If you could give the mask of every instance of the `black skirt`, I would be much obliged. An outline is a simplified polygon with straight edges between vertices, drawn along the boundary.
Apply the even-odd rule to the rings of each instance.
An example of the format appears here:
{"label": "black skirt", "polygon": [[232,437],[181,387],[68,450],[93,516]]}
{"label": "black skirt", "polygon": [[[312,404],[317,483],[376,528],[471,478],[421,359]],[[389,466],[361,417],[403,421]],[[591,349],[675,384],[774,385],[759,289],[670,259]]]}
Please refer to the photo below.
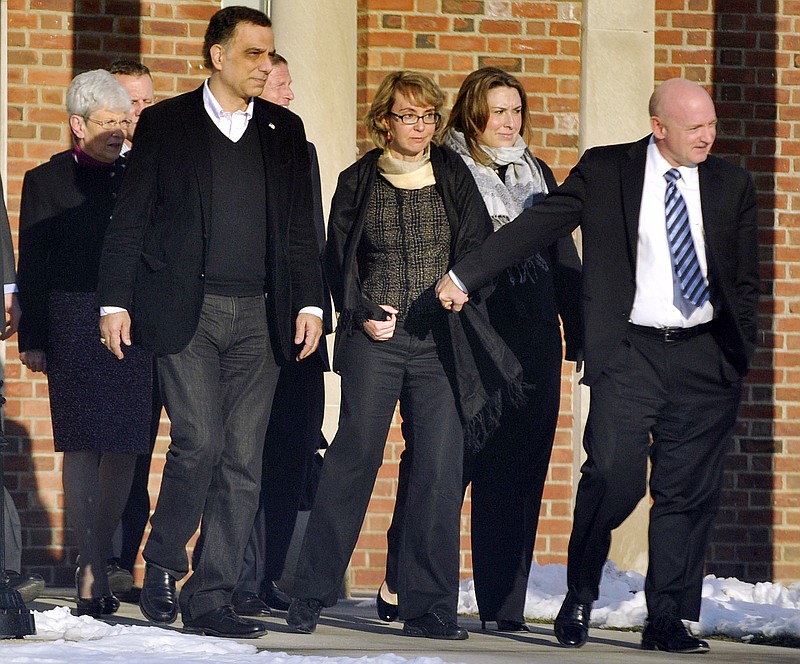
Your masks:
{"label": "black skirt", "polygon": [[56,452],[91,450],[102,452],[141,454],[149,452],[152,368],[152,354],[136,346],[124,347],[125,359],[119,360],[100,342],[99,317],[94,293],[53,291],[49,298],[47,363],[50,406]]}

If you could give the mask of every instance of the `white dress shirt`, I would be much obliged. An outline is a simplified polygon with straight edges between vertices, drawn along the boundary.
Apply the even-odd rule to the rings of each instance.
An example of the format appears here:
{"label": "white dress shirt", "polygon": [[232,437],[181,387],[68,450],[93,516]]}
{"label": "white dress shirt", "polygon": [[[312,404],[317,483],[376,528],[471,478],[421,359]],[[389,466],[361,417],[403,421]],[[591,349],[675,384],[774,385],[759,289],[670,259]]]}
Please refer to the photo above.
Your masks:
{"label": "white dress shirt", "polygon": [[[664,174],[672,167],[661,154],[651,136],[647,152],[644,182],[639,217],[636,266],[636,291],[629,322],[639,325],[658,328],[669,327],[687,328],[711,321],[714,315],[713,306],[709,301],[699,308],[684,300],[680,293],[680,285],[674,274],[666,230],[665,197],[667,183]],[[698,173],[697,167],[679,166],[681,177],[676,184],[687,206],[691,232],[702,273],[707,280],[707,265]]]}

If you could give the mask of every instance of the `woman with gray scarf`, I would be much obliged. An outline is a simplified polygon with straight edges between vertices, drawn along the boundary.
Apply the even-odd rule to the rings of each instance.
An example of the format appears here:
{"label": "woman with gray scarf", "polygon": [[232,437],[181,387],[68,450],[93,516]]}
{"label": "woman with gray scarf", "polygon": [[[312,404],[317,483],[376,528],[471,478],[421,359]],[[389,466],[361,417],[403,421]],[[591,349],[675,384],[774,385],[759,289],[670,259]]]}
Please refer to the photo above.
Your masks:
{"label": "woman with gray scarf", "polygon": [[[559,317],[564,326],[567,359],[579,360],[582,346],[580,315],[580,262],[573,240],[569,237],[511,267],[500,277],[487,303],[490,322],[521,363],[527,400],[520,408],[504,410],[500,424],[481,451],[465,453],[463,476],[464,488],[471,483],[471,528],[473,569],[477,601],[482,624],[495,620],[498,631],[528,631],[523,613],[542,497],[557,422],[560,392],[562,345]],[[549,166],[533,156],[525,141],[530,131],[526,91],[514,76],[489,66],[472,72],[461,85],[446,128],[445,144],[459,154],[470,169],[496,229],[514,219],[524,209],[543,199],[557,185]],[[393,619],[392,601],[384,589],[396,587],[397,567],[396,543],[401,539],[398,524],[402,522],[405,467],[411,459],[401,459],[400,484],[393,523],[387,535],[389,550],[386,580],[378,597],[378,614],[384,619]]]}

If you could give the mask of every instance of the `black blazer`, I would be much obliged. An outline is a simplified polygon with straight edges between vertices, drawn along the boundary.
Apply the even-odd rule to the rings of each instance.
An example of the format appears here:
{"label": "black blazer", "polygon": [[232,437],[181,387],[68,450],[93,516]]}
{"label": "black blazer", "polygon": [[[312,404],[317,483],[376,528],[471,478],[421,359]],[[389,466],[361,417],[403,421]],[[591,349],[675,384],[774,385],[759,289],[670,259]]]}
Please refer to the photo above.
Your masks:
{"label": "black blazer", "polygon": [[[636,256],[639,216],[649,135],[634,143],[599,147],[588,150],[572,170],[566,181],[543,202],[525,210],[519,217],[490,236],[481,247],[454,266],[453,270],[469,291],[481,285],[503,268],[520,260],[580,226],[583,240],[583,308],[585,355],[584,383],[591,385],[602,372],[626,334],[635,293]],[[746,374],[754,351],[757,327],[756,312],[759,288],[756,229],[756,196],[751,178],[746,171],[711,155],[698,167],[707,259],[716,314],[714,335],[726,358],[733,366],[732,378]]]}
{"label": "black blazer", "polygon": [[[126,176],[105,239],[99,274],[98,304],[129,308],[132,318],[135,341],[159,354],[177,353],[187,345],[196,329],[203,300],[206,252],[211,229],[212,159],[201,86],[196,90],[147,108],[140,118]],[[294,318],[303,306],[323,306],[321,271],[312,214],[312,196],[308,150],[301,120],[289,110],[255,98],[253,119],[259,135],[266,173],[267,249],[266,259],[268,316],[277,361],[293,361]]]}

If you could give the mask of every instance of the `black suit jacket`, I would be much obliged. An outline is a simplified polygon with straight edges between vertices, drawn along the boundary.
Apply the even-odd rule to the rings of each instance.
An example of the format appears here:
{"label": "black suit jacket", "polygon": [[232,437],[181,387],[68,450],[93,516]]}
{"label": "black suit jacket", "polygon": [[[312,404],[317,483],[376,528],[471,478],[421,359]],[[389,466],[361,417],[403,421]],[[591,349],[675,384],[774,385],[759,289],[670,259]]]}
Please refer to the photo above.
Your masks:
{"label": "black suit jacket", "polygon": [[[213,230],[211,222],[212,158],[201,86],[196,90],[149,107],[140,118],[126,176],[105,239],[99,274],[98,301],[100,305],[125,307],[131,311],[135,341],[159,354],[177,353],[187,345],[196,330],[203,298],[206,251]],[[291,361],[295,318],[299,309],[305,306],[323,307],[322,285],[317,242],[313,225],[309,158],[302,121],[290,111],[260,99],[255,99],[253,119],[259,135],[266,174],[267,244],[266,262],[269,322],[277,360]]]}
{"label": "black suit jacket", "polygon": [[[584,382],[591,385],[602,372],[626,334],[635,293],[636,257],[639,216],[649,136],[634,143],[593,148],[587,151],[562,185],[543,202],[525,210],[519,217],[490,236],[481,247],[454,266],[453,270],[470,292],[501,270],[581,226],[583,241],[583,308],[585,355]],[[698,166],[707,259],[716,315],[713,333],[725,356],[735,369],[733,376],[746,374],[754,349],[757,329],[756,312],[759,286],[756,229],[756,197],[752,181],[747,171],[712,156]]]}

